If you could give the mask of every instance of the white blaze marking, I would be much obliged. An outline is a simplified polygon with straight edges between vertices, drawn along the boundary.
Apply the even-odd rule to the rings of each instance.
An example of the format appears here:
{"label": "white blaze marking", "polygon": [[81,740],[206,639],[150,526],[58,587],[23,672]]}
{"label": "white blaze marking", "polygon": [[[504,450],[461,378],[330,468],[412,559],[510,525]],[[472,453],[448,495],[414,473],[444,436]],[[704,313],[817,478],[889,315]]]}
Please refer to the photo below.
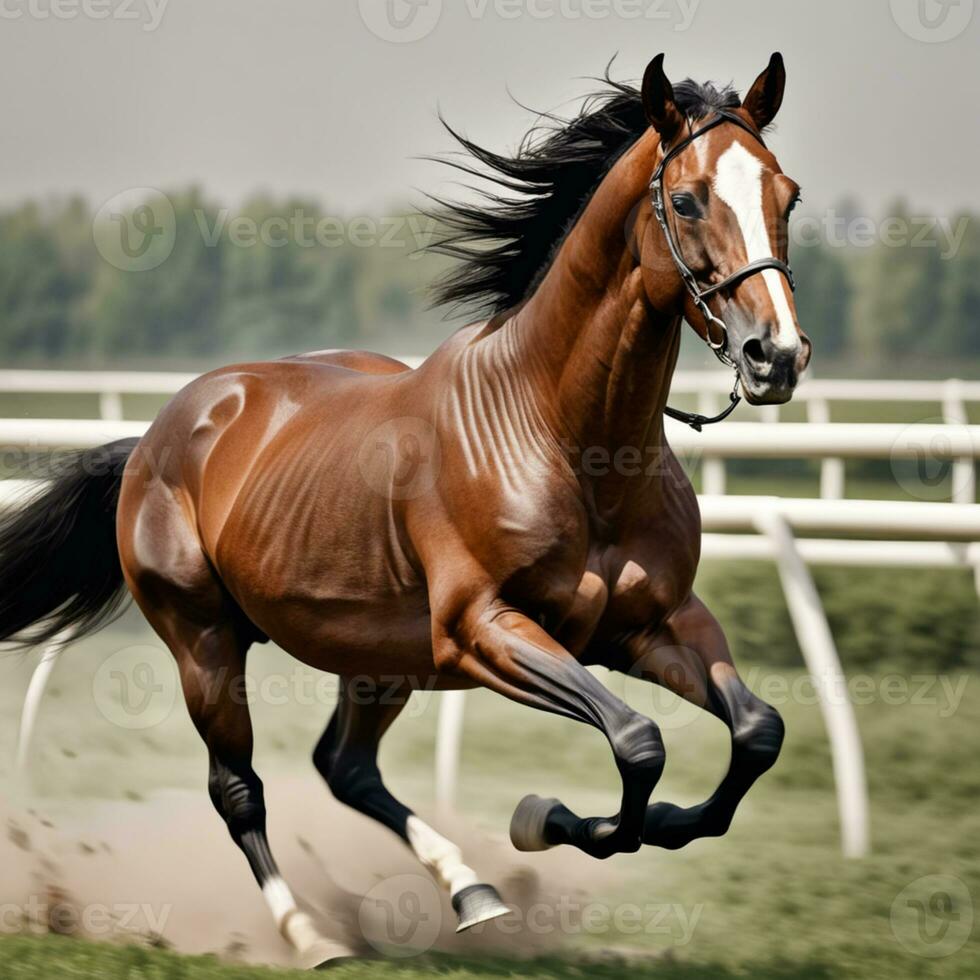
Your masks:
{"label": "white blaze marking", "polygon": [[[731,208],[736,217],[745,242],[748,263],[774,256],[764,216],[762,203],[762,161],[747,151],[740,143],[734,142],[719,158],[713,185],[717,196]],[[774,269],[766,269],[761,273],[768,288],[777,319],[776,330],[773,340],[777,347],[790,350],[799,348],[800,343],[784,288],[782,274]]]}
{"label": "white blaze marking", "polygon": [[406,829],[410,846],[420,861],[452,895],[465,888],[480,881],[475,872],[463,863],[460,849],[454,844],[443,837],[417,817],[413,815],[408,818]]}

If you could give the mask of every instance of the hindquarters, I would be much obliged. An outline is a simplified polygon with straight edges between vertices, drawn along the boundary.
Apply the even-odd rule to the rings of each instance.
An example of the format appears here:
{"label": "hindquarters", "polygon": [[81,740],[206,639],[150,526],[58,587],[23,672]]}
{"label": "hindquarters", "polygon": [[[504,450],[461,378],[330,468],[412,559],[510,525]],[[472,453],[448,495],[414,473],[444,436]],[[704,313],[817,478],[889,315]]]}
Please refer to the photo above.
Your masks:
{"label": "hindquarters", "polygon": [[402,364],[365,354],[323,353],[283,361],[235,366],[198,379],[168,405],[141,442],[122,492],[119,525],[120,545],[126,578],[150,620],[156,595],[177,596],[199,616],[234,615],[241,628],[272,639],[295,656],[322,669],[339,672],[432,668],[431,643],[425,587],[406,539],[403,509],[410,499],[375,480],[375,463],[401,451],[400,432],[390,433],[392,417],[425,415],[425,395]]}

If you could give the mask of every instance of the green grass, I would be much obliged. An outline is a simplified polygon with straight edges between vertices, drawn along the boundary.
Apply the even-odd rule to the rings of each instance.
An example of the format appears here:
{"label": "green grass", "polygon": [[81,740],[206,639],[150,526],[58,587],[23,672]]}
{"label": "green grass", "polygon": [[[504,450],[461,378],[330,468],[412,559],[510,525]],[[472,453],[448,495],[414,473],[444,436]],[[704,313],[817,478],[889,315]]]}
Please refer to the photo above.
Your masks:
{"label": "green grass", "polygon": [[[908,939],[911,915],[900,897],[907,886],[930,875],[955,876],[980,901],[980,769],[976,757],[976,734],[980,727],[980,677],[947,678],[962,699],[944,693],[938,678],[903,697],[880,684],[871,702],[857,708],[869,775],[874,854],[860,863],[841,858],[830,755],[819,711],[797,671],[743,668],[758,690],[789,690],[778,702],[789,731],[781,761],[748,795],[729,834],[674,853],[651,849],[599,863],[576,864],[569,854],[528,855],[525,864],[546,874],[550,859],[574,869],[560,896],[593,906],[600,916],[588,927],[574,916],[566,935],[531,962],[493,955],[494,935],[485,931],[478,944],[487,954],[360,962],[336,969],[338,977],[509,977],[574,978],[655,977],[668,980],[750,977],[766,980],[949,977],[973,980],[980,975],[980,944],[970,942],[944,958],[931,959],[907,953],[892,927]],[[158,791],[177,786],[204,795],[205,753],[179,704],[148,731],[125,731],[109,723],[93,699],[99,665],[114,651],[113,667],[125,666],[126,657],[167,657],[131,647],[153,642],[144,633],[115,630],[82,644],[60,665],[43,712],[33,759],[35,799],[62,816],[107,798],[148,801],[134,806],[161,807]],[[526,792],[556,795],[581,813],[608,813],[616,806],[617,782],[606,745],[592,730],[513,705],[482,691],[468,697],[459,799],[466,818],[491,836],[504,833],[513,804]],[[290,976],[161,950],[113,946],[57,936],[0,938],[0,976],[14,980],[96,977],[125,980],[213,980]],[[662,722],[669,760],[657,797],[687,804],[708,796],[727,765],[727,737],[716,721],[639,683],[607,675],[609,685]],[[306,759],[330,708],[306,696],[285,699],[260,697],[252,707],[256,723],[256,769],[263,775],[306,774],[312,807],[322,791]],[[383,748],[382,766],[392,790],[424,811],[431,808],[431,770],[437,712],[425,698],[396,723]],[[9,658],[0,663],[0,709],[13,720],[30,664]],[[260,648],[252,666],[257,680],[302,669],[275,650]],[[199,883],[220,901],[224,883],[206,877]],[[10,723],[0,755],[10,758]],[[625,914],[639,909],[640,927]],[[268,804],[276,817],[275,791]]]}
{"label": "green grass", "polygon": [[[102,980],[288,980],[309,977],[309,973],[291,970],[269,970],[220,963],[211,957],[180,957],[164,951],[97,946],[63,938],[17,938],[4,939],[0,947],[0,962],[5,980],[36,980],[40,978],[98,978]],[[381,976],[402,980],[442,977],[446,980],[504,980],[517,976],[533,980],[619,980],[626,977],[642,980],[726,980],[747,975],[722,963],[683,964],[661,959],[646,964],[613,954],[603,957],[544,957],[518,961],[493,957],[473,958],[426,955],[407,962],[365,961],[333,968],[329,975],[348,980],[368,980]],[[751,975],[758,980],[824,980],[841,975],[828,963],[800,965],[778,963],[755,970]]]}

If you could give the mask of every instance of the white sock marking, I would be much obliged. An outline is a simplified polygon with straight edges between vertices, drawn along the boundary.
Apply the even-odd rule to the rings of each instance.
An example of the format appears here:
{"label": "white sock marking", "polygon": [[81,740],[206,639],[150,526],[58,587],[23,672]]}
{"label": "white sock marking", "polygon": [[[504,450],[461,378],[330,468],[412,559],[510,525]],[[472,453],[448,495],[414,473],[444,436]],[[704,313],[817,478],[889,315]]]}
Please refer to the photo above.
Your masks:
{"label": "white sock marking", "polygon": [[262,887],[263,894],[278,927],[281,927],[286,916],[295,911],[297,907],[295,900],[286,882],[278,875],[267,880]]}
{"label": "white sock marking", "polygon": [[478,878],[475,872],[463,863],[460,849],[450,841],[443,837],[417,817],[413,815],[408,818],[406,829],[410,846],[420,861],[449,892],[451,896],[465,888],[478,883]]}
{"label": "white sock marking", "polygon": [[[736,217],[745,243],[748,263],[774,255],[765,221],[762,204],[761,160],[749,152],[736,140],[719,158],[713,184],[715,192],[721,200],[731,208]],[[800,342],[786,295],[782,275],[774,269],[767,269],[761,272],[769,291],[777,319],[775,334],[772,339],[776,346],[786,350],[799,349]]]}

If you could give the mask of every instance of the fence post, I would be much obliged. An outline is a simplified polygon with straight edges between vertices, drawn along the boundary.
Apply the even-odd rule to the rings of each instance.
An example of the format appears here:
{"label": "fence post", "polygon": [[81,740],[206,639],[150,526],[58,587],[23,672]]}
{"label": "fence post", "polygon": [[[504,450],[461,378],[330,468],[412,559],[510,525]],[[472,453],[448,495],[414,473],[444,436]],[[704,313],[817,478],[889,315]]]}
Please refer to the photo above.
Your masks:
{"label": "fence post", "polygon": [[22,712],[18,738],[16,758],[16,769],[19,774],[25,771],[34,729],[41,702],[51,675],[62,651],[69,641],[71,635],[67,632],[57,634],[43,651],[41,658],[33,672],[28,687]]}
{"label": "fence post", "polygon": [[460,689],[441,692],[436,739],[435,774],[435,794],[437,807],[441,811],[451,811],[455,807],[457,783],[463,727],[465,699],[465,692]]}
{"label": "fence post", "polygon": [[108,391],[102,391],[99,396],[100,415],[103,420],[115,421],[119,421],[123,419],[123,415],[122,398],[120,392]]}
{"label": "fence post", "polygon": [[[952,471],[952,500],[956,503],[974,503],[976,490],[974,463],[972,459],[962,459],[954,461]],[[944,423],[964,425],[969,424],[962,392],[962,384],[959,379],[949,379],[944,384],[943,417]]]}
{"label": "fence post", "polygon": [[[845,470],[844,461],[840,458],[828,458],[821,460],[820,479],[820,498],[825,499],[843,499],[845,494]],[[828,400],[822,398],[810,398],[807,403],[807,417],[809,422],[823,424],[830,422],[830,412]]]}
{"label": "fence post", "polygon": [[[702,493],[720,496],[726,493],[726,473],[724,460],[714,457],[702,457]],[[715,393],[706,390],[699,393],[697,412],[710,417],[716,415],[720,411],[718,399]]]}
{"label": "fence post", "polygon": [[814,582],[800,554],[788,522],[778,511],[774,502],[773,508],[758,515],[755,521],[758,530],[769,538],[774,548],[778,570],[796,635],[808,669],[816,687],[831,749],[836,788],[843,854],[849,858],[865,857],[870,851],[867,788],[862,745],[846,682],[830,629]]}

